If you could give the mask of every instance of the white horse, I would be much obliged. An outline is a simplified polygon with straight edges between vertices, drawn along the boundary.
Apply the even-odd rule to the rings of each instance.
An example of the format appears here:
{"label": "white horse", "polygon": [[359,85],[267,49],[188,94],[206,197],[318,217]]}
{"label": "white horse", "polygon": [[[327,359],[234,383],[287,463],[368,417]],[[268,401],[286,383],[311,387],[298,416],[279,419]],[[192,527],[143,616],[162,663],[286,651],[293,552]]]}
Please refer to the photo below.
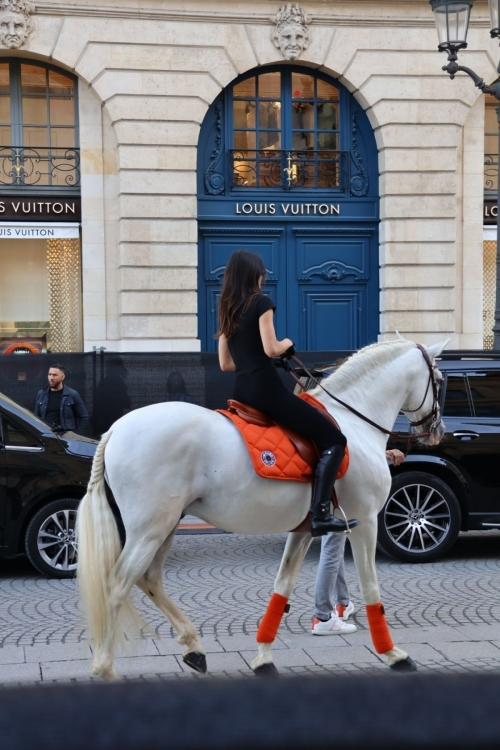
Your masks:
{"label": "white horse", "polygon": [[[303,483],[267,480],[256,475],[244,442],[233,423],[221,414],[191,404],[171,402],[148,406],[132,412],[117,421],[102,438],[95,455],[90,482],[78,512],[79,565],[78,572],[82,599],[94,645],[93,672],[108,679],[116,676],[113,665],[118,619],[133,607],[128,598],[135,583],[167,617],[185,648],[183,660],[197,671],[206,671],[206,656],[195,626],[164,592],[161,573],[182,514],[193,514],[221,529],[242,534],[274,534],[294,530],[308,514],[312,486]],[[445,432],[437,408],[435,384],[442,379],[438,368],[431,366],[448,342],[427,347],[428,361],[415,343],[402,340],[371,345],[359,351],[324,381],[325,389],[390,431],[400,410],[419,423],[418,432],[432,431],[420,440],[432,446],[438,443]],[[336,483],[339,502],[348,517],[359,519],[360,525],[349,535],[376,651],[385,654],[391,668],[412,670],[416,667],[406,653],[392,644],[381,602],[375,567],[377,516],[388,496],[392,480],[385,456],[387,436],[340,405],[318,388],[314,394],[336,418],[347,437],[351,463],[345,477]],[[270,649],[311,540],[310,533],[291,532],[288,538],[271,600],[258,632],[258,655],[251,665],[256,673],[276,672]],[[127,539],[123,548],[115,515],[120,514]]]}

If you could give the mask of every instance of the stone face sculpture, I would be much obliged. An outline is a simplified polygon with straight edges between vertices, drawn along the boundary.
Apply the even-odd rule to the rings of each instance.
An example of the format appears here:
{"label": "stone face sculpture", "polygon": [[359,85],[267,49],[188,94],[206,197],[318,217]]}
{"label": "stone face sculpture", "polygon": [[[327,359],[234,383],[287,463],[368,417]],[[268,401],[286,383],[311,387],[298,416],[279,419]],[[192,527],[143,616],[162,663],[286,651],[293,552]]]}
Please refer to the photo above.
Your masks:
{"label": "stone face sculpture", "polygon": [[0,0],[0,43],[5,47],[13,49],[21,47],[25,43],[33,29],[34,25],[31,15],[34,11],[34,5],[28,0]]}
{"label": "stone face sculpture", "polygon": [[283,57],[288,60],[296,60],[304,50],[308,47],[310,39],[308,26],[313,18],[304,12],[297,4],[288,3],[288,4],[281,6],[274,20],[275,24],[275,28],[272,33],[272,39],[274,44],[280,51]]}

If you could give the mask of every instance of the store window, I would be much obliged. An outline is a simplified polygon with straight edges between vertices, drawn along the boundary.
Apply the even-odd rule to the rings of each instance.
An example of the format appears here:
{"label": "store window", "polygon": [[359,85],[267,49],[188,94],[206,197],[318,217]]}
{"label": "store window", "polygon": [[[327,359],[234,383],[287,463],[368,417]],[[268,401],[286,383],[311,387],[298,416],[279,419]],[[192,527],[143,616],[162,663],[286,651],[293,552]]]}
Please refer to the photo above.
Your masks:
{"label": "store window", "polygon": [[33,188],[49,187],[54,189],[76,187],[80,179],[77,116],[77,80],[65,72],[30,62],[10,60],[0,62],[0,185]]}
{"label": "store window", "polygon": [[498,126],[496,110],[498,102],[492,95],[486,95],[485,100],[484,172],[484,222],[485,226],[483,238],[483,348],[489,350],[493,348],[493,332],[496,291],[496,254],[497,250],[496,239],[497,205],[498,170]]}
{"label": "store window", "polygon": [[0,60],[0,354],[79,351],[82,347],[81,304],[81,261],[79,227],[80,195],[80,165],[78,123],[78,94],[77,79],[65,71],[30,60],[12,58]]}

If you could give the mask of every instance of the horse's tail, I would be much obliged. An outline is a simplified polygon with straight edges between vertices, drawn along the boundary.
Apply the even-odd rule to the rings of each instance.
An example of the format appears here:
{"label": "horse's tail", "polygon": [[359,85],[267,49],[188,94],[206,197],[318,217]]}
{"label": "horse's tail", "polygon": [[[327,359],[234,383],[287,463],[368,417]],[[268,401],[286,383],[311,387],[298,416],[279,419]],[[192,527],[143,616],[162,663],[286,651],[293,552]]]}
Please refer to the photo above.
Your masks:
{"label": "horse's tail", "polygon": [[100,649],[110,632],[112,619],[110,596],[115,565],[121,552],[122,547],[117,524],[106,495],[104,473],[105,464],[104,460],[105,448],[111,436],[111,430],[102,436],[93,460],[91,475],[86,494],[79,505],[77,520],[78,560],[78,575],[80,592],[89,630],[89,637],[93,639],[95,650]]}

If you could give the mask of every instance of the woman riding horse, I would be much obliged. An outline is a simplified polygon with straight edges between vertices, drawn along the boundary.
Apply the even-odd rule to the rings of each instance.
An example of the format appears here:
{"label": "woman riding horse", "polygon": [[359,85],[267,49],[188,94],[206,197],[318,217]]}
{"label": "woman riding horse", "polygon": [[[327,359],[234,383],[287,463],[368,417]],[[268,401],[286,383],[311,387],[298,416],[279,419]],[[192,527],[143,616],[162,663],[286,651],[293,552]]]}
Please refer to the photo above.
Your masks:
{"label": "woman riding horse", "polygon": [[[225,271],[219,307],[219,360],[222,371],[237,371],[234,399],[259,409],[274,421],[314,441],[322,451],[316,470],[311,508],[311,536],[321,536],[331,532],[346,532],[346,522],[336,518],[329,512],[335,480],[344,457],[346,437],[315,408],[287,391],[277,373],[272,357],[290,357],[295,351],[293,342],[288,338],[278,341],[272,319],[275,306],[270,298],[261,293],[261,286],[267,272],[260,256],[245,250],[237,250],[231,255]],[[358,520],[349,520],[349,529],[358,526]]]}

